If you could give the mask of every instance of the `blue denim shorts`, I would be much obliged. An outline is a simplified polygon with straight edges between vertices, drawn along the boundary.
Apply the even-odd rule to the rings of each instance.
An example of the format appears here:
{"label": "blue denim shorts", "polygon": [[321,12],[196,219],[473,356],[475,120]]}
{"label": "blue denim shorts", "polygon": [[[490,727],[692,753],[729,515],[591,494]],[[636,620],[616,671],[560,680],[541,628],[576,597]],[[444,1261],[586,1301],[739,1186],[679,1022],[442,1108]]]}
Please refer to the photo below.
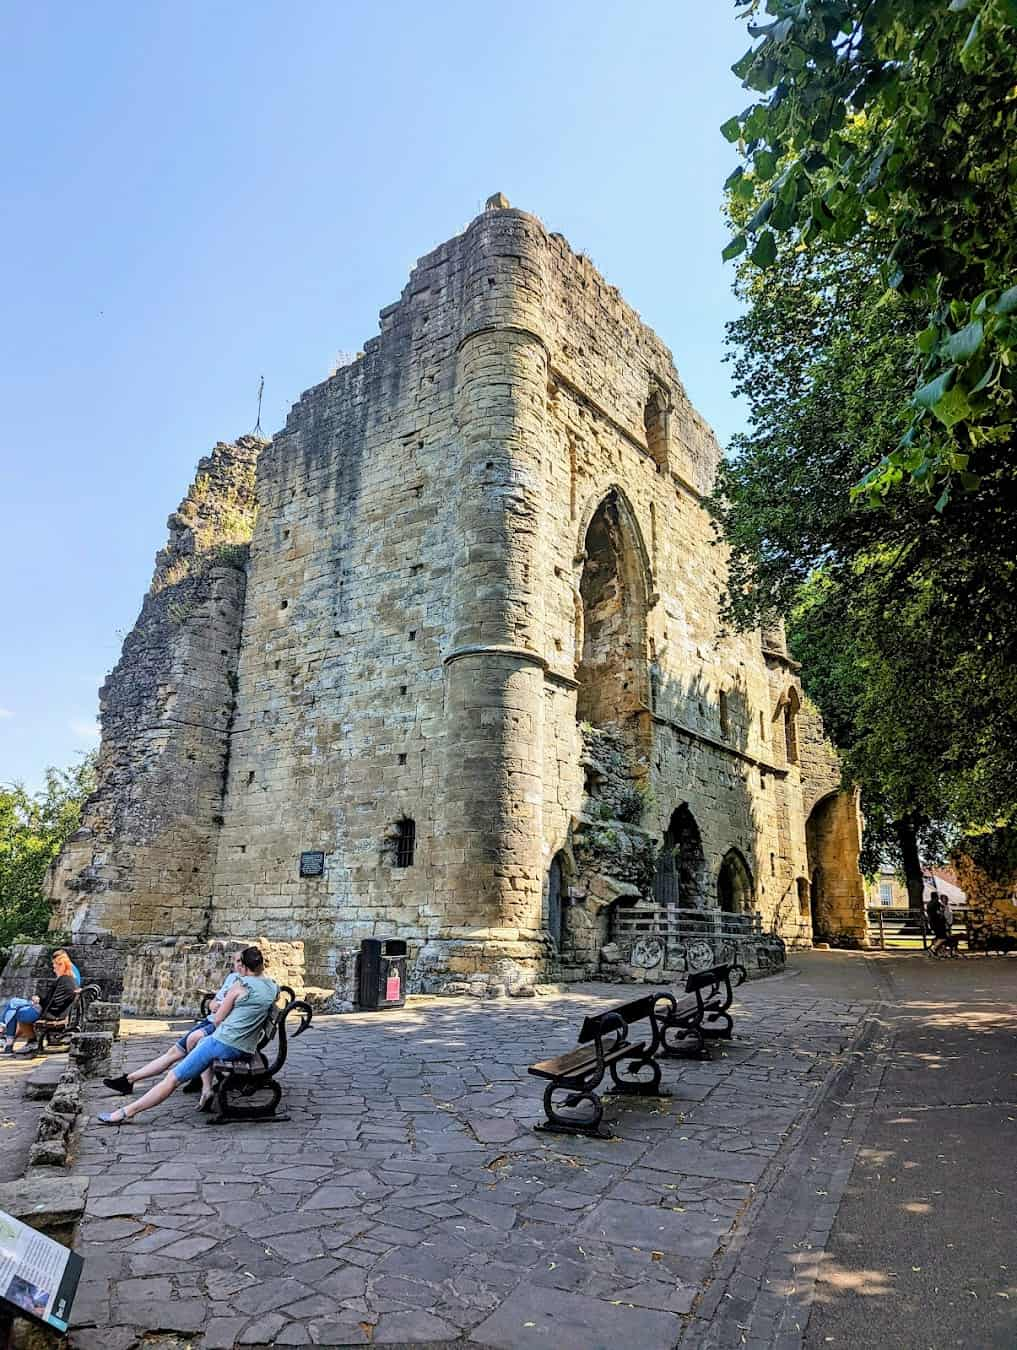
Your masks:
{"label": "blue denim shorts", "polygon": [[186,1053],[187,1049],[186,1043],[189,1037],[196,1031],[202,1031],[205,1036],[212,1035],[215,1029],[215,1024],[211,1018],[205,1018],[187,1030],[175,1043],[176,1047]]}
{"label": "blue denim shorts", "polygon": [[216,1060],[249,1060],[251,1055],[219,1040],[214,1036],[210,1035],[203,1038],[193,1050],[189,1052],[183,1060],[170,1070],[179,1082],[184,1082],[199,1075]]}

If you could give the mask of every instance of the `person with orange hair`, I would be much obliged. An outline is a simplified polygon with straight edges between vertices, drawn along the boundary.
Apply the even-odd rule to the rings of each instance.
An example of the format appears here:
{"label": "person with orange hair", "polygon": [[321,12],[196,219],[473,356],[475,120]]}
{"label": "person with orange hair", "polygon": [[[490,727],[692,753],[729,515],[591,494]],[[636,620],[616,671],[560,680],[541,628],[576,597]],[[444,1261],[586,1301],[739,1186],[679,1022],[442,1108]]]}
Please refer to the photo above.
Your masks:
{"label": "person with orange hair", "polygon": [[[52,959],[55,981],[44,997],[38,994],[33,997],[29,1006],[18,1008],[16,1012],[17,1023],[11,1053],[35,1053],[35,1040],[34,1023],[41,1019],[52,1021],[62,1019],[71,1008],[77,992],[72,963],[65,952],[58,952]],[[26,1043],[20,1052],[16,1046],[20,1036]]]}

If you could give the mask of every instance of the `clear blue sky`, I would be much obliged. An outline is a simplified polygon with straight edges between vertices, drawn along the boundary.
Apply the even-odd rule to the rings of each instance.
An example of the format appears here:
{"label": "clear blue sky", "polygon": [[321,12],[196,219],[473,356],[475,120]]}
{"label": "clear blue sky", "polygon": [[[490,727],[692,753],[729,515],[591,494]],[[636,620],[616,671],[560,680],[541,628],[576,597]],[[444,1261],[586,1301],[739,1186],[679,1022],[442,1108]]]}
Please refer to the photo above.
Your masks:
{"label": "clear blue sky", "polygon": [[377,310],[396,299],[416,258],[461,229],[498,190],[584,251],[671,347],[691,397],[725,442],[740,421],[721,359],[724,321],[734,313],[730,268],[722,265],[721,183],[735,160],[716,127],[747,100],[729,68],[749,43],[729,1],[645,0],[639,5],[570,0],[539,6],[519,0],[354,4],[330,0],[152,0],[82,5],[38,0],[4,9],[0,117],[6,208],[0,220],[3,322],[0,328],[0,565],[3,587],[0,669],[0,781],[39,786],[46,764],[64,765],[95,742],[96,693],[137,613],[166,524],[208,446],[253,428],[258,378],[265,375],[264,428],[276,430],[299,392],[324,378],[339,351],[357,351],[377,330]]}

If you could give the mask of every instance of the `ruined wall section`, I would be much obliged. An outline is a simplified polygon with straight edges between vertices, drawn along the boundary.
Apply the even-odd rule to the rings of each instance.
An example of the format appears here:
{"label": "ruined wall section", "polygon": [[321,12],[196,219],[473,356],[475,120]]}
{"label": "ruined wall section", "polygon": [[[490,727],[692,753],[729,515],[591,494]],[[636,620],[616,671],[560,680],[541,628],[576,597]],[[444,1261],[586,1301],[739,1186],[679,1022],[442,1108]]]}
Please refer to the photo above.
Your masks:
{"label": "ruined wall section", "polygon": [[199,462],[195,481],[168,523],[169,541],[157,556],[153,580],[136,624],[125,640],[120,660],[100,690],[101,741],[97,788],[84,809],[81,828],[72,836],[51,874],[54,926],[82,933],[108,931],[127,938],[206,933],[209,918],[215,845],[220,824],[245,588],[247,548],[256,513],[254,490],[255,465],[265,443],[251,436],[219,444]]}
{"label": "ruined wall section", "polygon": [[843,783],[843,767],[838,753],[826,734],[820,714],[814,703],[803,695],[801,711],[799,715],[799,747],[803,787],[803,803],[806,817],[821,799],[830,793],[841,790]]}
{"label": "ruined wall section", "polygon": [[856,946],[866,945],[868,939],[865,882],[858,865],[863,826],[858,791],[844,785],[842,764],[834,746],[827,738],[819,710],[804,695],[798,721],[798,737],[803,786],[803,805],[807,842],[810,907],[814,940]]}
{"label": "ruined wall section", "polygon": [[[441,657],[447,643],[449,567],[446,466],[451,452],[456,256],[447,245],[418,264],[400,302],[381,312],[382,334],[365,345],[363,356],[302,396],[258,467],[259,521],[253,538],[224,829],[217,863],[213,930],[224,935],[254,927],[274,940],[304,939],[309,971],[323,982],[330,978],[337,941],[375,934],[418,936],[428,925],[435,882],[432,852],[442,710]],[[401,817],[416,822],[414,866],[395,867],[395,837]],[[321,876],[300,877],[300,856],[307,851],[326,855]]]}
{"label": "ruined wall section", "polygon": [[[725,634],[719,611],[725,559],[702,499],[711,489],[720,451],[708,427],[689,402],[667,349],[583,256],[575,255],[561,236],[547,236],[541,273],[543,332],[548,348],[547,416],[543,464],[545,535],[542,545],[545,683],[544,742],[544,866],[560,849],[568,853],[580,818],[597,807],[584,795],[581,738],[576,723],[576,677],[581,659],[583,547],[590,521],[609,492],[622,501],[628,541],[645,578],[645,610],[640,620],[642,659],[655,676],[642,693],[643,712],[635,714],[633,773],[648,788],[641,826],[661,840],[674,810],[687,801],[701,832],[707,870],[714,886],[724,856],[733,846],[743,854],[753,875],[757,903],[766,920],[795,925],[783,912],[806,868],[799,771],[773,742],[770,681],[758,634]],[[664,435],[654,438],[646,409],[653,398],[666,409]],[[582,884],[572,897],[586,902]]]}

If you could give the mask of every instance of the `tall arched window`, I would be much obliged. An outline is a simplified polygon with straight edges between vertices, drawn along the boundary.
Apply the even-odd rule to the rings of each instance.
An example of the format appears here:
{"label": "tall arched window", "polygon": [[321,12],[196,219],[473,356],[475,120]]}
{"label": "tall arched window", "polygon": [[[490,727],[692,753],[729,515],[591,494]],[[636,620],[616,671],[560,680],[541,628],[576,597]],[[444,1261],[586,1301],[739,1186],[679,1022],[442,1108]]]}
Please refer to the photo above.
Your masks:
{"label": "tall arched window", "polygon": [[720,734],[723,739],[729,738],[731,730],[731,722],[728,695],[726,691],[720,691],[718,698],[718,703]]}
{"label": "tall arched window", "polygon": [[786,760],[788,764],[798,764],[799,760],[798,726],[797,720],[801,705],[801,701],[796,688],[792,685],[787,692],[782,701],[781,712],[783,720]]}
{"label": "tall arched window", "polygon": [[644,408],[644,425],[647,447],[658,469],[665,471],[668,467],[669,401],[666,393],[660,386],[652,388]]}
{"label": "tall arched window", "polygon": [[801,876],[796,879],[796,884],[798,899],[800,917],[808,919],[810,915],[810,887],[807,879]]}
{"label": "tall arched window", "polygon": [[584,563],[579,589],[581,600],[581,656],[575,673],[578,681],[576,718],[599,727],[625,725],[632,714],[650,702],[645,630],[646,588],[645,556],[632,514],[619,490],[613,488],[599,505],[585,534]]}
{"label": "tall arched window", "polygon": [[564,905],[565,871],[563,864],[563,856],[560,851],[553,858],[548,871],[547,910],[547,929],[555,944],[557,951],[561,953],[564,936]]}

